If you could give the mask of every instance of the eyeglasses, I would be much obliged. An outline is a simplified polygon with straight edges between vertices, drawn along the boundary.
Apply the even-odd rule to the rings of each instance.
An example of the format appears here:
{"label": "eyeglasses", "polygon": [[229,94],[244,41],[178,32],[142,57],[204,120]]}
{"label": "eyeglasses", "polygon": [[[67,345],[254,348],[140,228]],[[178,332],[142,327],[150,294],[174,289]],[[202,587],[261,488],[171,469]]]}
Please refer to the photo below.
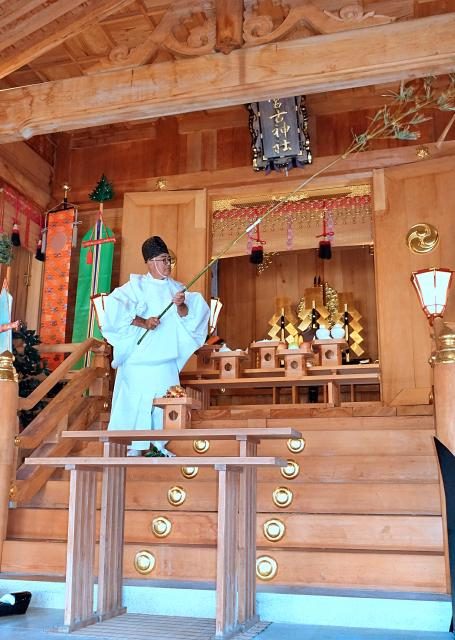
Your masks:
{"label": "eyeglasses", "polygon": [[148,262],[153,261],[162,262],[167,265],[170,266],[174,265],[175,263],[175,259],[169,256],[161,258],[152,258],[148,260]]}

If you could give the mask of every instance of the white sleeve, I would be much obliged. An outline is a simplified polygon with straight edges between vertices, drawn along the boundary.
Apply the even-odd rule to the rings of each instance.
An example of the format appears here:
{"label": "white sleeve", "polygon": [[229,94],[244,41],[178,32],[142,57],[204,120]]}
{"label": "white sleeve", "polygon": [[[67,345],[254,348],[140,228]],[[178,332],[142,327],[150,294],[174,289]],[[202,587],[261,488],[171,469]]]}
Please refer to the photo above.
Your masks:
{"label": "white sleeve", "polygon": [[136,316],[142,316],[146,309],[145,304],[139,301],[134,294],[132,287],[128,283],[114,290],[110,295],[105,298],[104,303],[105,316],[104,316],[102,332],[107,341],[114,347],[114,359],[113,366],[119,366],[131,352],[144,329],[131,325]]}
{"label": "white sleeve", "polygon": [[191,355],[206,341],[208,329],[208,324],[210,313],[210,309],[201,294],[193,292],[185,292],[185,302],[188,308],[188,314],[182,317],[178,315],[177,309],[174,304],[174,312],[178,318],[179,322],[178,335],[178,367],[180,371]]}

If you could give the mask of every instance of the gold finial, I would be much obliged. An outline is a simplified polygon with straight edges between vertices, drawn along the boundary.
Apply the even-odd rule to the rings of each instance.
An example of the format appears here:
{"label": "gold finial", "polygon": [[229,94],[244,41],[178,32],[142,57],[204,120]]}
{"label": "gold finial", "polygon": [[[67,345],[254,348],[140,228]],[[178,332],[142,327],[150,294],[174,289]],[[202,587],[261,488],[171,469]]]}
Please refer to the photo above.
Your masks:
{"label": "gold finial", "polygon": [[71,190],[71,186],[67,183],[64,183],[62,186],[62,188],[64,192],[64,199],[66,200],[68,196],[68,192]]}
{"label": "gold finial", "polygon": [[182,487],[178,486],[172,486],[168,491],[167,497],[169,503],[173,506],[181,506],[185,502],[186,498],[186,491]]}

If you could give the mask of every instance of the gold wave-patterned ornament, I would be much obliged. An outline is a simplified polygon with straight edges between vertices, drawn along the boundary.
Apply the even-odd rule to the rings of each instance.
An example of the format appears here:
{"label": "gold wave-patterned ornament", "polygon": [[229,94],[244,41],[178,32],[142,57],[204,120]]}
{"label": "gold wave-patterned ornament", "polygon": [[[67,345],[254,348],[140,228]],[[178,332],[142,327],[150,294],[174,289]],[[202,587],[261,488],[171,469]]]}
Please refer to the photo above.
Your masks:
{"label": "gold wave-patterned ornament", "polygon": [[298,331],[296,327],[298,320],[290,305],[290,300],[287,298],[276,298],[276,312],[269,322],[271,328],[268,333],[268,336],[274,340],[286,341],[289,345],[291,344],[298,343]]}
{"label": "gold wave-patterned ornament", "polygon": [[419,254],[429,253],[435,249],[439,242],[439,234],[437,228],[428,223],[418,223],[410,228],[406,236],[406,243],[411,252]]}
{"label": "gold wave-patterned ornament", "polygon": [[358,358],[365,352],[361,344],[364,340],[363,333],[364,329],[360,321],[362,317],[358,310],[354,307],[353,298],[353,294],[349,292],[341,293],[326,283],[323,284],[327,299],[325,306],[322,301],[322,287],[304,289],[304,295],[301,299],[298,306],[298,316],[301,321],[297,328],[302,334],[311,327],[312,315],[312,302],[315,301],[315,308],[318,314],[317,322],[321,328],[326,328],[330,329],[334,324],[340,324],[344,325],[344,315],[345,307],[348,312],[349,317],[348,330],[348,336],[349,350]]}

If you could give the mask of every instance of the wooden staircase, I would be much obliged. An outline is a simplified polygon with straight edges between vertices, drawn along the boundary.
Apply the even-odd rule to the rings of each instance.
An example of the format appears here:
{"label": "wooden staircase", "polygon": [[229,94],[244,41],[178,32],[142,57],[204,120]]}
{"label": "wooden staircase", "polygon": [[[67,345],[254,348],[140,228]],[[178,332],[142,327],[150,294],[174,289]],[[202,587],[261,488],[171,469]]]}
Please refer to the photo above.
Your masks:
{"label": "wooden staircase", "polygon": [[[278,586],[289,586],[436,592],[447,593],[438,468],[433,446],[434,420],[427,406],[398,408],[356,403],[332,409],[292,405],[240,406],[196,412],[192,425],[196,428],[256,426],[295,427],[304,433],[303,441],[279,441],[259,444],[258,455],[286,457],[290,462],[283,475],[279,469],[263,469],[258,471],[258,506],[257,535],[259,580]],[[124,568],[126,577],[140,579],[213,581],[215,576],[216,510],[216,483],[214,470],[202,468],[190,479],[191,469],[131,469],[127,476]],[[68,472],[56,471],[43,487],[30,500],[26,497],[10,514],[2,561],[2,572],[64,576],[65,566],[68,488]],[[213,455],[234,455],[237,451],[235,443],[220,441],[208,442],[191,441],[169,444],[177,455]],[[134,568],[137,553],[147,550],[157,561],[152,572],[142,575]],[[172,525],[169,535],[160,538],[152,523],[158,517],[165,518]],[[89,444],[84,452],[99,453],[99,445]],[[181,505],[171,504],[176,495],[185,497]],[[104,422],[108,416],[102,414],[99,419]]]}

